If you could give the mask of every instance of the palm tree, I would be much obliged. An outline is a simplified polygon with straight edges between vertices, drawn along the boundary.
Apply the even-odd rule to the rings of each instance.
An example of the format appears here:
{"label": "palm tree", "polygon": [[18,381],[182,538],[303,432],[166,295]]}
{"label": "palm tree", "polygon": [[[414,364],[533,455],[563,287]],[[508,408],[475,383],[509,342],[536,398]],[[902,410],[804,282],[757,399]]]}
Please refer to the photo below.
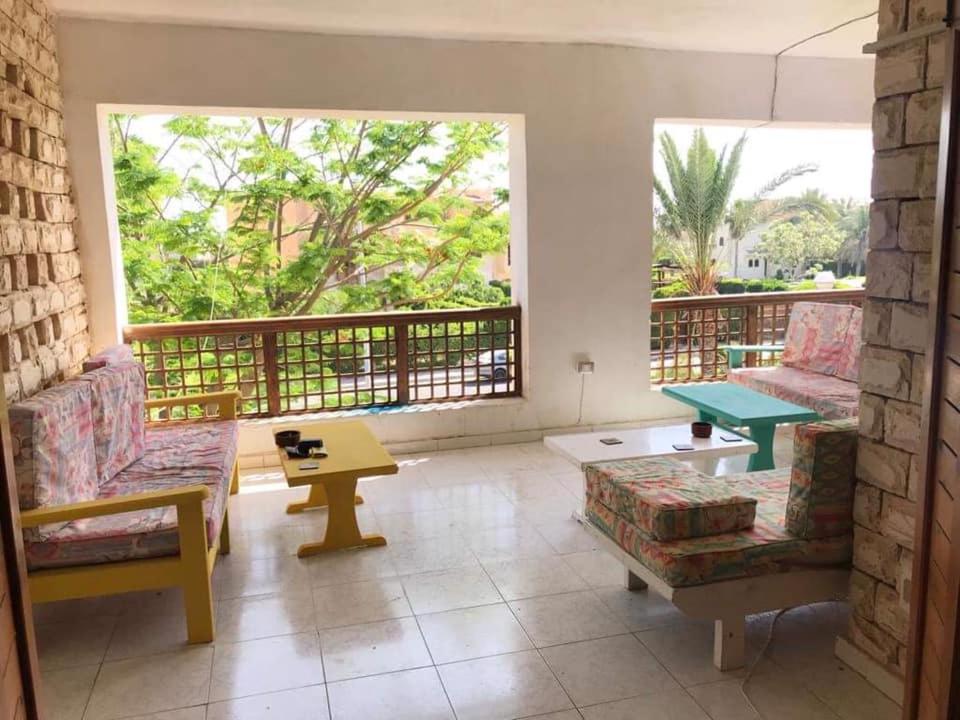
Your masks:
{"label": "palm tree", "polygon": [[728,157],[725,146],[718,155],[711,147],[702,128],[695,130],[685,164],[670,133],[664,132],[660,135],[660,153],[666,167],[669,189],[658,179],[654,178],[654,189],[663,210],[663,226],[673,241],[673,253],[681,269],[680,276],[692,295],[712,294],[715,290],[718,269],[713,256],[716,234],[725,217],[746,141],[746,133],[735,143]]}
{"label": "palm tree", "polygon": [[839,216],[837,226],[843,234],[845,239],[838,253],[838,264],[853,266],[854,275],[862,275],[864,271],[869,227],[869,209],[866,204],[858,203],[850,198],[836,204],[836,212]]}
{"label": "palm tree", "polygon": [[759,226],[796,217],[805,212],[830,220],[835,216],[834,208],[830,201],[817,190],[807,190],[802,195],[783,198],[770,198],[769,196],[784,184],[795,178],[817,170],[817,165],[808,163],[792,167],[769,181],[750,198],[735,200],[726,219],[728,225],[734,260],[733,276],[739,276],[739,246],[742,239],[753,229]]}

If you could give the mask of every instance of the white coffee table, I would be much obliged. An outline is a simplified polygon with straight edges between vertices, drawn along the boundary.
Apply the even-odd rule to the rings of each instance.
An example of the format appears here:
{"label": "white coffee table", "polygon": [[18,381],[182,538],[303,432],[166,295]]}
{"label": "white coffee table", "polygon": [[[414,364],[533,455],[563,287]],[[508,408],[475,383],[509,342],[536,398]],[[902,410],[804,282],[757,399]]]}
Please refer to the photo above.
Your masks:
{"label": "white coffee table", "polygon": [[[720,458],[754,453],[758,451],[758,445],[746,437],[737,442],[728,442],[721,439],[721,435],[737,435],[733,432],[715,427],[712,436],[706,439],[693,438],[689,424],[600,432],[553,435],[544,438],[544,446],[567,459],[581,470],[594,463],[660,457],[669,457],[682,461],[713,461],[713,465]],[[622,444],[606,445],[599,441],[603,438],[618,438]],[[693,450],[679,451],[672,446],[685,443],[693,446]]]}

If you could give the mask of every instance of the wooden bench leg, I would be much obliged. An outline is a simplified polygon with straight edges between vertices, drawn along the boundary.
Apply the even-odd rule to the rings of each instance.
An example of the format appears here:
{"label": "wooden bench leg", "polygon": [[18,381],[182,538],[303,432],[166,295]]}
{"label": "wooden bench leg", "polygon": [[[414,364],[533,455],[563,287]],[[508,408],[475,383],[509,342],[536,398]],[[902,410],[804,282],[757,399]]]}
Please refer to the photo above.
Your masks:
{"label": "wooden bench leg", "polygon": [[228,510],[225,509],[223,521],[219,537],[219,553],[222,555],[228,555],[230,551],[229,517]]}
{"label": "wooden bench leg", "polygon": [[648,586],[646,582],[633,573],[628,569],[624,567],[624,585],[627,590],[632,591],[639,591],[647,589]]}
{"label": "wooden bench leg", "polygon": [[234,466],[231,480],[230,493],[232,495],[238,494],[239,490],[239,464],[237,461]]}
{"label": "wooden bench leg", "polygon": [[740,615],[715,620],[714,645],[714,666],[721,671],[729,671],[743,667],[745,663],[745,618]]}
{"label": "wooden bench leg", "polygon": [[194,505],[178,507],[178,517],[181,573],[189,643],[204,643],[214,641],[214,625],[212,593],[207,555],[208,551],[205,519],[201,502]]}

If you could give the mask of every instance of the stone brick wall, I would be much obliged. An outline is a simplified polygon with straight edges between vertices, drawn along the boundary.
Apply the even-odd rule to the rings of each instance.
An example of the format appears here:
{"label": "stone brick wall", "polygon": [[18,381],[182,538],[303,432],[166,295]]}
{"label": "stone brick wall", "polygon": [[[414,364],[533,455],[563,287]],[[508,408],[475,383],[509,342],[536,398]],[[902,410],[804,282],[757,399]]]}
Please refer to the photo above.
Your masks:
{"label": "stone brick wall", "polygon": [[873,128],[875,150],[864,322],[864,348],[861,367],[861,407],[855,515],[854,567],[851,591],[853,610],[848,637],[856,647],[901,677],[905,669],[914,531],[914,512],[919,480],[917,466],[928,294],[944,60],[944,34],[939,32],[912,38],[901,38],[903,32],[928,27],[946,14],[944,0],[881,0],[878,39],[890,43],[877,50]]}
{"label": "stone brick wall", "polygon": [[25,397],[73,372],[88,353],[87,315],[74,225],[76,216],[71,194],[61,111],[62,101],[52,19],[42,0],[0,0],[0,361],[7,400]]}

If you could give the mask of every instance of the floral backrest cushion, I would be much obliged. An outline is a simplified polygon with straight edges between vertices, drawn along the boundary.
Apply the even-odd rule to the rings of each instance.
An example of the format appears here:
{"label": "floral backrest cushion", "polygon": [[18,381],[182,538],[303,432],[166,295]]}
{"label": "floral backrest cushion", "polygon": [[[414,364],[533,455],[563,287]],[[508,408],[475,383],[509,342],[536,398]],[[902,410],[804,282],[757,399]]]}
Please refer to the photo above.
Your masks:
{"label": "floral backrest cushion", "polygon": [[20,506],[24,510],[96,499],[98,492],[97,471],[92,421],[92,392],[89,384],[81,382],[67,382],[44,391],[24,401],[12,405],[9,411],[12,439],[16,442],[15,465]]}
{"label": "floral backrest cushion", "polygon": [[852,531],[858,425],[856,417],[841,420],[817,422],[796,426],[794,437],[794,456],[791,472],[790,489],[785,515],[785,526],[792,535],[804,538],[819,538],[843,535]]}
{"label": "floral backrest cushion", "polygon": [[859,381],[860,357],[862,350],[862,328],[863,314],[861,308],[854,307],[851,314],[846,338],[839,362],[836,374],[839,378],[855,382]]}
{"label": "floral backrest cushion", "polygon": [[143,367],[137,362],[118,362],[83,374],[77,380],[90,384],[92,392],[93,429],[98,479],[101,485],[109,481],[115,474],[143,456],[145,451],[145,384]]}
{"label": "floral backrest cushion", "polygon": [[123,344],[119,344],[108,347],[84,361],[82,368],[84,373],[90,372],[100,368],[115,364],[134,361],[133,351],[130,345]]}
{"label": "floral backrest cushion", "polygon": [[846,341],[848,328],[853,308],[848,305],[800,302],[794,305],[789,318],[782,357],[783,365],[790,366],[830,375],[836,374],[843,349]]}

